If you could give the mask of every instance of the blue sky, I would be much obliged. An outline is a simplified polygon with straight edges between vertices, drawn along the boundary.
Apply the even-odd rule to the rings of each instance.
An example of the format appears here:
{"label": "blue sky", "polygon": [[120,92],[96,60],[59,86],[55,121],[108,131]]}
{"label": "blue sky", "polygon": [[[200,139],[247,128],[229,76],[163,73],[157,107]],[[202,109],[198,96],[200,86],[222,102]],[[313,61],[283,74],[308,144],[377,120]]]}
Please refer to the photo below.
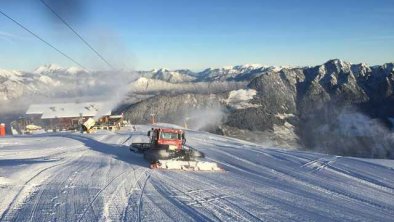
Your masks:
{"label": "blue sky", "polygon": [[[144,70],[163,67],[172,69],[183,68],[198,70],[208,67],[218,67],[250,63],[256,63],[270,65],[316,65],[333,58],[338,58],[354,63],[365,62],[372,65],[394,62],[394,0],[332,0],[328,1],[306,0],[240,0],[236,1],[224,0],[128,0],[122,1],[102,0],[45,0],[62,16],[108,60],[118,68]],[[108,67],[47,10],[39,0],[1,0],[0,9],[90,69],[107,69]],[[42,64],[55,63],[66,67],[75,65],[45,45],[4,17],[0,14],[0,68],[30,70]]]}

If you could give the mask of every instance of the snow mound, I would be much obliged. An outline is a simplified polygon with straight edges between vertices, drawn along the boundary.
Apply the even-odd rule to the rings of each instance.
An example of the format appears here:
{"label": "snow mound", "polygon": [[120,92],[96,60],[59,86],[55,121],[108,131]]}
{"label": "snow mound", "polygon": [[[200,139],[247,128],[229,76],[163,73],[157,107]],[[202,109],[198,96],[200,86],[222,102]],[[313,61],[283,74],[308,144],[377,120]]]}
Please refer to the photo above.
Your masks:
{"label": "snow mound", "polygon": [[250,108],[259,107],[259,105],[249,103],[250,99],[251,101],[257,93],[257,91],[253,89],[242,89],[238,90],[234,90],[229,93],[229,96],[227,100],[225,101],[227,105],[228,105],[233,108],[238,109],[243,109]]}

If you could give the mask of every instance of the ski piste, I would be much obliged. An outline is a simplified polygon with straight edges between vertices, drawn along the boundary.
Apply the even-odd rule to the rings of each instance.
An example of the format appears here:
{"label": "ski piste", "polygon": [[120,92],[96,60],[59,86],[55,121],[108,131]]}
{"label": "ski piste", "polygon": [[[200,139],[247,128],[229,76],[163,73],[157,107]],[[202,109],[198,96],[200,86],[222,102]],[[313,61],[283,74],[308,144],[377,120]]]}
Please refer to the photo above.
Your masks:
{"label": "ski piste", "polygon": [[119,132],[99,131],[91,134],[69,133],[56,133],[18,137],[6,137],[0,139],[0,221],[94,221],[101,220],[124,221],[315,221],[337,220],[344,221],[391,221],[394,215],[394,165],[393,160],[366,159],[336,156],[310,152],[269,148],[244,141],[202,132],[186,130],[187,144],[204,153],[207,161],[214,162],[224,169],[223,173],[211,172],[150,169],[150,163],[143,158],[143,153],[129,152],[129,146],[135,142],[148,142],[146,133],[152,126],[136,126],[137,130],[123,129]]}

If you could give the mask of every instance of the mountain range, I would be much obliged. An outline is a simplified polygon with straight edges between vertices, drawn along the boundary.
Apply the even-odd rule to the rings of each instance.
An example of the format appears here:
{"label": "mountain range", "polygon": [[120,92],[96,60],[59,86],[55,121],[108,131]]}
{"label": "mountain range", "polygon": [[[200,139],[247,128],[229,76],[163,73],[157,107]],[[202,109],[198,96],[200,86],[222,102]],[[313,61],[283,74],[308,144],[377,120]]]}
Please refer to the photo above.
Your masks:
{"label": "mountain range", "polygon": [[[222,134],[276,146],[310,149],[341,155],[348,155],[379,158],[394,157],[394,137],[390,130],[393,126],[392,120],[394,116],[394,64],[390,63],[378,66],[369,66],[365,64],[353,64],[336,59],[317,66],[273,69],[257,72],[255,68],[246,73],[241,73],[236,76],[253,76],[249,82],[247,77],[242,80],[249,83],[243,88],[220,93],[192,93],[173,95],[161,94],[129,106],[125,111],[127,117],[133,122],[140,123],[148,121],[150,112],[157,113],[159,119],[164,122],[169,121],[181,124],[188,121],[191,127],[195,124],[199,125],[207,119],[207,130]],[[213,119],[220,119],[220,123],[212,122],[209,113],[215,113]],[[223,81],[235,80],[234,75]]]}
{"label": "mountain range", "polygon": [[37,67],[33,72],[0,69],[0,102],[9,101],[21,97],[25,95],[38,94],[48,95],[57,92],[56,88],[70,88],[77,89],[78,87],[85,88],[86,85],[92,87],[105,85],[105,82],[100,84],[97,80],[101,78],[107,79],[116,76],[127,76],[128,83],[131,84],[130,88],[135,88],[143,90],[149,85],[157,90],[167,90],[176,86],[172,84],[186,83],[209,82],[236,82],[249,81],[264,72],[269,71],[280,70],[280,67],[273,67],[258,65],[247,65],[219,68],[208,68],[200,72],[195,72],[186,69],[180,70],[157,69],[148,71],[138,71],[134,72],[130,71],[88,71],[75,67],[65,68],[52,64]]}
{"label": "mountain range", "polygon": [[134,123],[147,123],[152,112],[156,113],[159,120],[163,122],[171,122],[230,136],[285,147],[317,150],[322,152],[367,157],[394,157],[394,140],[391,131],[394,114],[394,63],[372,66],[364,64],[352,64],[335,58],[321,65],[305,67],[276,67],[260,65],[245,65],[217,68],[209,68],[202,71],[160,69],[147,71],[97,71],[91,72],[73,67],[65,68],[54,65],[42,66],[31,72],[0,70],[0,103],[7,104],[26,98],[40,98],[28,102],[39,102],[43,98],[74,98],[84,96],[91,98],[109,99],[118,95],[116,89],[125,88],[126,98],[117,111],[125,113],[127,119]]}

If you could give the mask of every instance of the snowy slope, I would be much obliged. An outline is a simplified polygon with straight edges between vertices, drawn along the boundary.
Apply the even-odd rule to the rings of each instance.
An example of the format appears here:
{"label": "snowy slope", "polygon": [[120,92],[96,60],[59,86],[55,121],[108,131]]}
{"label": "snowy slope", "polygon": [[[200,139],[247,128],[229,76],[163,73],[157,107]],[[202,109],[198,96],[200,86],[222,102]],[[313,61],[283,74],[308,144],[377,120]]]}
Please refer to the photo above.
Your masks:
{"label": "snowy slope", "polygon": [[0,138],[0,196],[0,221],[92,221],[103,220],[126,221],[323,221],[331,220],[344,221],[391,221],[394,216],[394,161],[368,160],[327,155],[315,153],[264,148],[254,144],[206,133],[191,131],[187,133],[188,144],[206,153],[209,160],[217,161],[226,171],[213,173],[151,170],[143,159],[142,155],[129,152],[127,147],[132,141],[139,142],[146,139],[145,133],[149,126],[137,126],[137,133],[126,129],[118,133],[102,132],[89,135],[83,135],[76,133],[64,133],[18,137]]}
{"label": "snowy slope", "polygon": [[184,82],[174,83],[168,82],[161,80],[145,78],[146,77],[140,77],[135,81],[129,84],[130,91],[136,93],[153,93],[157,92],[166,91],[173,93],[183,93],[187,92],[196,93],[217,93],[229,91],[238,89],[245,88],[248,83],[239,81],[239,82],[234,81],[212,82]]}

